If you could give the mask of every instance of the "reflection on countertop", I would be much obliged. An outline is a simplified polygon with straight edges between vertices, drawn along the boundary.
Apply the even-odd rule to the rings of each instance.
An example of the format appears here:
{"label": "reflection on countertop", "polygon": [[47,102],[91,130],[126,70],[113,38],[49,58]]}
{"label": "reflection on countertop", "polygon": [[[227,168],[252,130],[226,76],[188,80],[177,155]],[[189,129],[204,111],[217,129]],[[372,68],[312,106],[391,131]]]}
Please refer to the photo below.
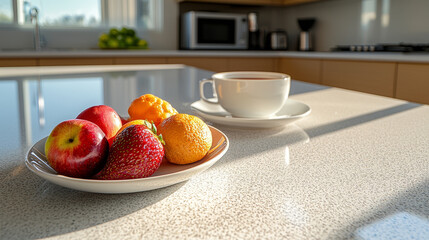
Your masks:
{"label": "reflection on countertop", "polygon": [[55,125],[66,119],[74,118],[87,107],[104,104],[111,106],[122,116],[128,117],[128,107],[132,100],[143,94],[152,93],[170,102],[182,103],[174,107],[181,112],[189,112],[191,103],[199,98],[198,80],[212,76],[210,72],[180,65],[160,66],[152,65],[149,70],[144,66],[137,66],[124,68],[123,66],[111,67],[100,73],[100,66],[90,67],[76,67],[73,74],[73,66],[67,74],[61,74],[61,67],[47,67],[41,71],[37,68],[28,68],[27,71],[12,72],[4,71],[0,74],[0,100],[3,111],[10,118],[0,118],[0,127],[2,134],[0,138],[0,145],[13,145],[12,149],[17,149],[21,146],[28,147],[35,142],[48,135]]}

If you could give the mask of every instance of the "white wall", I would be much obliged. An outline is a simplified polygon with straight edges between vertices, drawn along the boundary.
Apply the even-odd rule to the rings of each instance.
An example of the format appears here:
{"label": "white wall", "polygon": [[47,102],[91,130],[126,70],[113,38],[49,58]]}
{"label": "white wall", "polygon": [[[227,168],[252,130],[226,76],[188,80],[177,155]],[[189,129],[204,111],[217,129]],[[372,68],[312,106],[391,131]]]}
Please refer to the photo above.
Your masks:
{"label": "white wall", "polygon": [[289,7],[283,9],[283,19],[285,27],[289,34],[291,44],[296,48],[299,31],[297,19],[303,17],[315,17],[317,21],[314,27],[315,47],[316,51],[328,51],[337,45],[391,43],[397,43],[401,42],[410,43],[424,43],[429,44],[429,0],[326,0],[321,2]]}

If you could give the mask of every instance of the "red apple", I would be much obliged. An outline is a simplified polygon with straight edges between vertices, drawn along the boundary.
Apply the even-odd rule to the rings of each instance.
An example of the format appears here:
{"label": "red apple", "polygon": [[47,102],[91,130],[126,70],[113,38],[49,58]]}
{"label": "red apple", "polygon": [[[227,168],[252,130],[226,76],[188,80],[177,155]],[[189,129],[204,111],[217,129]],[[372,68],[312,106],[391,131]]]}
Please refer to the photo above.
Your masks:
{"label": "red apple", "polygon": [[71,120],[63,121],[54,128],[48,138],[45,144],[45,152],[49,165],[60,174],[72,177],[85,178],[89,178],[102,169],[106,162],[108,154],[109,148],[108,142],[103,131],[95,124],[86,120],[73,119]]}
{"label": "red apple", "polygon": [[102,130],[105,134],[110,146],[112,145],[114,137],[115,137],[117,132],[122,126],[122,122],[120,117],[114,109],[109,106],[105,105],[99,105],[88,108],[79,114],[76,118],[78,119],[82,119],[90,121],[98,125]]}
{"label": "red apple", "polygon": [[121,118],[122,126],[129,122],[129,118],[121,117],[119,118]]}

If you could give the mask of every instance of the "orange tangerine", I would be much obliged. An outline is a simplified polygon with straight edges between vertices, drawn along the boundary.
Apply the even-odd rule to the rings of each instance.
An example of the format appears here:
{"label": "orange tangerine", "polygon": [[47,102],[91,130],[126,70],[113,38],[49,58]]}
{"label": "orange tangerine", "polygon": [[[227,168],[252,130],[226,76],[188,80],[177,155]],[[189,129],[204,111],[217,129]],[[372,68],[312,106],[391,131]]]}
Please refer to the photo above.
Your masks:
{"label": "orange tangerine", "polygon": [[124,124],[118,131],[116,135],[117,135],[121,132],[126,128],[129,126],[134,125],[145,125],[145,121],[143,120],[132,120],[134,121],[130,121]]}
{"label": "orange tangerine", "polygon": [[202,159],[210,149],[212,144],[212,137],[211,132],[207,124],[199,118],[195,116],[186,114],[176,114],[162,121],[158,128],[158,134],[162,135],[165,142],[165,156],[168,161],[175,164],[187,164],[195,162]]}
{"label": "orange tangerine", "polygon": [[145,94],[134,100],[129,106],[128,111],[130,117],[129,121],[141,119],[142,120],[146,120],[153,123],[157,126],[165,119],[173,115],[178,113],[177,110],[172,107],[171,104],[164,100],[151,94]]}

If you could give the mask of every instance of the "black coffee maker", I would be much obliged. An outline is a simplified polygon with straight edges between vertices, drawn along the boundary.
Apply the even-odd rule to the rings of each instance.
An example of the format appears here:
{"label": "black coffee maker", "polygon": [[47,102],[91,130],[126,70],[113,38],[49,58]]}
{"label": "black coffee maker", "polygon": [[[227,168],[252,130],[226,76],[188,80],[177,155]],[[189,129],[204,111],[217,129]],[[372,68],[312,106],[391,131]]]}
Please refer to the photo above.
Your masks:
{"label": "black coffee maker", "polygon": [[298,20],[298,24],[301,30],[300,34],[299,35],[299,39],[298,44],[299,42],[298,50],[303,51],[310,51],[314,50],[313,47],[313,37],[310,30],[314,25],[317,19],[313,18],[301,18],[299,19]]}

